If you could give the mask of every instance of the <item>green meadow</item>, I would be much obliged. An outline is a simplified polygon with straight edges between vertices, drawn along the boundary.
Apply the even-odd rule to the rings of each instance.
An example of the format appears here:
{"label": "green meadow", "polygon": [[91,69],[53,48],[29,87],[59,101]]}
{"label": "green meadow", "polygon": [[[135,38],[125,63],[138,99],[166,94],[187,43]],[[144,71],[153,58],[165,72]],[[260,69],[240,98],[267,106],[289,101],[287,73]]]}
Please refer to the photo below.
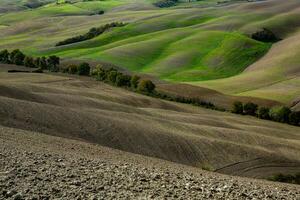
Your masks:
{"label": "green meadow", "polygon": [[[296,43],[289,43],[290,37],[297,37],[300,25],[299,18],[300,2],[292,0],[283,5],[270,4],[266,8],[263,3],[258,3],[243,1],[231,1],[227,3],[216,3],[219,1],[209,0],[186,2],[180,2],[177,6],[168,8],[158,8],[153,5],[154,0],[107,0],[103,1],[77,1],[71,4],[67,3],[51,3],[35,9],[28,9],[7,13],[0,15],[0,49],[6,48],[10,49],[19,48],[32,55],[38,56],[56,54],[65,59],[88,60],[110,63],[131,71],[153,75],[167,81],[185,83],[214,89],[224,93],[243,96],[252,96],[276,100],[287,103],[299,96],[299,67],[295,64],[295,55],[285,50],[290,48],[300,51]],[[55,47],[56,42],[85,33],[92,27],[97,27],[111,22],[124,22],[129,24],[123,27],[114,28],[93,39],[60,47]],[[283,40],[277,44],[265,43],[251,39],[250,35],[256,31],[267,27]],[[104,16],[96,13],[101,10],[105,11]],[[278,58],[276,52],[282,53]]]}

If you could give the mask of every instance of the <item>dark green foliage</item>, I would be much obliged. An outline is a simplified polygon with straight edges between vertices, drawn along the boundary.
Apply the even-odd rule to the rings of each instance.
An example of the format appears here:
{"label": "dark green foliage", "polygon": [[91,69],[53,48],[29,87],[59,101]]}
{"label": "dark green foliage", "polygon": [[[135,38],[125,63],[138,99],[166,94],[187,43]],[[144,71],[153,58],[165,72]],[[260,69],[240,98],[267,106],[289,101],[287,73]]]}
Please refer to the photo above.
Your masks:
{"label": "dark green foliage", "polygon": [[123,73],[118,73],[117,77],[116,78],[116,85],[120,87],[130,87],[130,84],[131,76],[122,74]]}
{"label": "dark green foliage", "polygon": [[53,56],[49,56],[47,60],[49,70],[52,72],[57,72],[59,71],[59,67],[58,66],[60,63],[60,58],[54,55]]}
{"label": "dark green foliage", "polygon": [[300,172],[293,175],[287,174],[287,175],[280,173],[273,176],[269,178],[269,180],[274,181],[287,183],[296,184],[300,184]]}
{"label": "dark green foliage", "polygon": [[66,70],[67,73],[73,74],[77,74],[78,72],[78,66],[73,64],[72,64],[68,66]]}
{"label": "dark green foliage", "polygon": [[138,91],[149,93],[152,93],[153,92],[155,88],[155,84],[150,80],[142,80],[138,85]]}
{"label": "dark green foliage", "polygon": [[281,39],[277,38],[275,34],[271,31],[265,28],[262,30],[252,34],[252,39],[254,39],[258,41],[265,42],[276,42],[280,40]]}
{"label": "dark green foliage", "polygon": [[10,52],[9,54],[8,50],[4,49],[6,50],[2,50],[0,53],[0,63],[5,63],[5,64],[9,63]]}
{"label": "dark green foliage", "polygon": [[108,81],[114,84],[116,83],[117,75],[118,77],[118,72],[115,70],[110,70],[108,73],[107,77]]}
{"label": "dark green foliage", "polygon": [[154,3],[154,4],[156,7],[163,8],[175,6],[177,4],[178,0],[163,0],[159,1]]}
{"label": "dark green foliage", "polygon": [[258,117],[262,119],[268,119],[266,120],[270,119],[270,117],[269,113],[270,109],[265,107],[260,107],[258,110]]}
{"label": "dark green foliage", "polygon": [[135,89],[137,88],[139,83],[140,77],[136,75],[135,75],[131,77],[131,87]]}
{"label": "dark green foliage", "polygon": [[280,107],[276,107],[271,109],[270,111],[270,115],[271,119],[278,122],[287,123],[289,122],[289,116],[291,112],[290,108],[286,107],[287,106],[284,106]]}
{"label": "dark green foliage", "polygon": [[103,26],[96,28],[95,27],[90,29],[89,32],[85,33],[85,34],[73,37],[57,43],[56,46],[60,46],[70,44],[79,42],[91,39],[102,34],[103,33],[107,30],[111,28],[124,26],[127,25],[123,23],[113,22],[114,23],[107,24]]}
{"label": "dark green foliage", "polygon": [[48,66],[46,56],[45,58],[44,56],[40,58],[38,67],[40,67],[42,69],[48,69]]}
{"label": "dark green foliage", "polygon": [[83,62],[85,63],[81,63],[78,67],[78,74],[81,75],[88,76],[90,73],[90,67],[89,63]]}
{"label": "dark green foliage", "polygon": [[251,102],[246,103],[243,107],[243,110],[244,114],[249,115],[255,116],[256,114],[256,110],[257,112],[258,105]]}
{"label": "dark green foliage", "polygon": [[31,68],[34,68],[35,67],[34,60],[32,57],[26,56],[24,60],[24,66]]}
{"label": "dark green foliage", "polygon": [[235,103],[234,101],[232,112],[238,114],[243,114],[243,103],[238,101],[236,101]]}
{"label": "dark green foliage", "polygon": [[289,123],[293,125],[300,126],[300,111],[295,111],[297,112],[291,112],[289,115]]}
{"label": "dark green foliage", "polygon": [[23,65],[24,63],[24,61],[25,55],[18,49],[14,50],[10,53],[10,62],[17,65]]}

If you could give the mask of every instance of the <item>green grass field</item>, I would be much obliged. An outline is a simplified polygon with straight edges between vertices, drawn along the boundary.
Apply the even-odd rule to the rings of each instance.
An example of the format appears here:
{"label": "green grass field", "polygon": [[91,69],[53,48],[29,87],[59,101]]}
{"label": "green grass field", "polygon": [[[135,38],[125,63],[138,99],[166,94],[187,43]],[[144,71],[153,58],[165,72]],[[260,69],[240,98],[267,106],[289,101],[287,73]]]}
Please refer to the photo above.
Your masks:
{"label": "green grass field", "polygon": [[[205,0],[191,3],[181,2],[175,7],[160,9],[153,6],[151,0],[107,0],[103,1],[78,2],[71,4],[49,4],[36,9],[8,13],[0,15],[0,49],[6,48],[10,49],[19,48],[30,54],[37,56],[55,54],[67,59],[89,60],[110,63],[135,72],[150,74],[167,81],[185,83],[211,88],[227,94],[243,96],[251,96],[276,100],[287,104],[299,96],[299,69],[298,60],[294,52],[300,51],[297,41],[293,37],[298,37],[300,10],[300,3],[296,0],[291,0],[283,4],[282,0],[278,0],[262,2],[251,2],[241,1],[218,5],[216,1]],[[90,28],[99,26],[114,21],[129,23],[124,27],[115,28],[91,40],[60,47],[55,47],[56,42],[87,32]],[[256,41],[247,36],[261,28],[269,28],[279,37],[284,40],[273,46],[269,44]],[[95,15],[95,11],[104,10],[105,15]]]}

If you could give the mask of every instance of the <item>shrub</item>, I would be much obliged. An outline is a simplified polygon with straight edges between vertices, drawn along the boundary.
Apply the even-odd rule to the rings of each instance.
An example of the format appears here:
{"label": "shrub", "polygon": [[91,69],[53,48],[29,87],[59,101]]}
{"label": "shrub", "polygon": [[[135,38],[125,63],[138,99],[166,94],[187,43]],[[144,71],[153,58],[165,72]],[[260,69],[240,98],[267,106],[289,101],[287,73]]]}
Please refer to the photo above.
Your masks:
{"label": "shrub", "polygon": [[269,113],[270,109],[265,107],[260,107],[258,110],[258,117],[262,119],[270,119],[270,117]]}
{"label": "shrub", "polygon": [[25,55],[18,49],[14,50],[10,53],[10,62],[17,65],[23,65],[24,63]]}
{"label": "shrub", "polygon": [[291,112],[290,108],[286,107],[287,106],[284,106],[280,107],[276,107],[271,109],[270,112],[270,116],[272,120],[279,122],[288,123],[289,121],[289,116]]}
{"label": "shrub", "polygon": [[246,103],[243,107],[243,110],[244,114],[249,115],[255,116],[256,114],[256,110],[257,112],[258,105],[251,102]]}
{"label": "shrub", "polygon": [[131,82],[131,86],[135,89],[137,88],[139,83],[140,77],[136,75],[135,75],[131,77],[131,81],[129,82]]}
{"label": "shrub", "polygon": [[123,73],[118,73],[117,77],[116,78],[116,85],[120,87],[124,86],[129,87],[130,87],[130,84],[131,76],[122,74]]}
{"label": "shrub", "polygon": [[54,72],[58,72],[59,71],[59,67],[58,66],[60,63],[60,58],[54,55],[53,56],[49,56],[47,60],[48,67],[47,65],[47,67],[50,71]]}
{"label": "shrub", "polygon": [[0,53],[0,62],[3,63],[9,63],[10,52],[9,54],[8,50],[4,49],[6,50],[2,50]]}
{"label": "shrub", "polygon": [[254,39],[258,41],[265,42],[275,42],[279,41],[279,40],[272,31],[269,30],[265,28],[263,28],[263,30],[257,32],[252,34],[252,39]]}
{"label": "shrub", "polygon": [[73,74],[77,74],[78,72],[78,66],[74,64],[72,64],[68,66],[67,69],[67,73]]}
{"label": "shrub", "polygon": [[108,81],[112,83],[116,83],[117,75],[118,77],[118,72],[114,70],[110,70],[112,71],[109,71],[107,77]]}
{"label": "shrub", "polygon": [[78,67],[78,74],[81,75],[88,76],[90,73],[90,65],[88,63],[84,62],[85,63],[81,63]]}
{"label": "shrub", "polygon": [[299,126],[300,124],[300,111],[296,111],[298,112],[291,112],[289,115],[289,123],[293,125]]}
{"label": "shrub", "polygon": [[155,85],[151,80],[142,80],[138,85],[138,91],[149,93],[153,93],[153,90],[154,92],[156,86]]}
{"label": "shrub", "polygon": [[107,76],[107,74],[106,70],[102,68],[102,67],[98,65],[93,71],[92,69],[91,75],[95,77],[97,79],[95,80],[102,81],[106,80]]}
{"label": "shrub", "polygon": [[300,184],[300,173],[296,173],[295,175],[285,174],[287,175],[280,173],[278,174],[277,174],[269,178],[269,180],[274,181],[288,183],[296,184]]}
{"label": "shrub", "polygon": [[38,67],[40,67],[42,69],[48,69],[49,67],[48,66],[46,56],[45,58],[44,56],[40,58]]}
{"label": "shrub", "polygon": [[26,56],[24,60],[24,66],[31,68],[34,68],[35,67],[34,60],[32,57]]}
{"label": "shrub", "polygon": [[235,103],[234,101],[232,112],[238,114],[243,114],[243,103],[238,101],[236,101]]}

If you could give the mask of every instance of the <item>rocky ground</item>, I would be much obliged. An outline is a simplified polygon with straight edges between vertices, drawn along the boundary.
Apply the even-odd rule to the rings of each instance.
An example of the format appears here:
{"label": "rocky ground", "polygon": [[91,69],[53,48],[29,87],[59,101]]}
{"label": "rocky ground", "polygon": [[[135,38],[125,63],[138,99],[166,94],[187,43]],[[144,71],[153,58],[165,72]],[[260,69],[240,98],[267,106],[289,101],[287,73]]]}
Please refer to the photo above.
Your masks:
{"label": "rocky ground", "polygon": [[235,177],[204,171],[194,168],[128,153],[78,141],[49,136],[37,133],[8,128],[0,126],[0,199],[125,199],[284,199],[288,200],[295,199],[300,199],[300,187],[295,185],[275,183],[267,181]]}

